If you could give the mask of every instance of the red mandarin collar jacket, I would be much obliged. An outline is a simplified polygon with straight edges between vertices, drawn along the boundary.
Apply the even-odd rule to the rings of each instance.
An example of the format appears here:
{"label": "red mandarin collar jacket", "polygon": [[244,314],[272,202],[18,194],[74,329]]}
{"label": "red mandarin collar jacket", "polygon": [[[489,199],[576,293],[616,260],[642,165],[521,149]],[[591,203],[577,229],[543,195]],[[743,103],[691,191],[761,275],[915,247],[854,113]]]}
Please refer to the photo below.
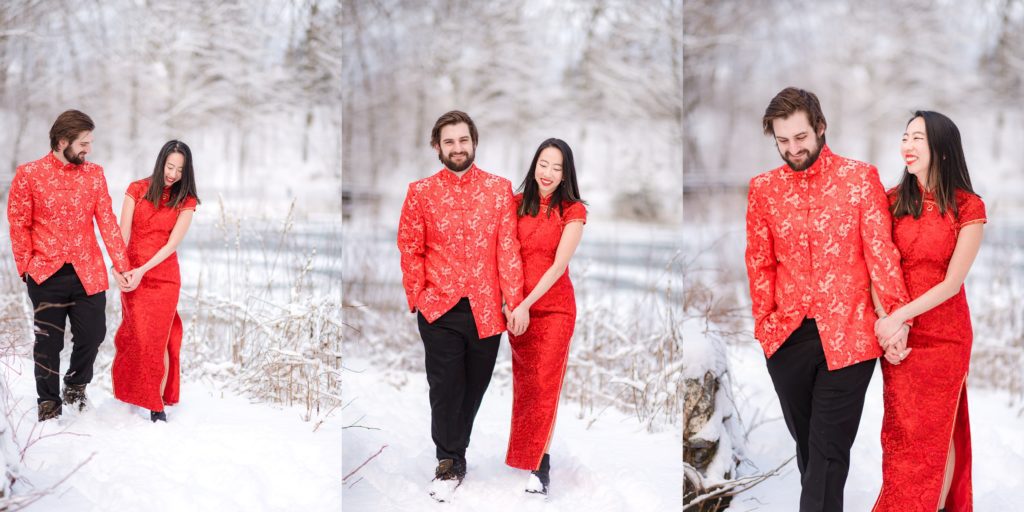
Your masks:
{"label": "red mandarin collar jacket", "polygon": [[410,311],[419,310],[429,323],[434,321],[452,308],[463,297],[468,297],[480,338],[501,334],[505,329],[506,322],[501,310],[502,300],[512,310],[523,300],[523,271],[518,240],[516,235],[517,221],[511,186],[508,180],[485,172],[474,165],[460,177],[445,168],[430,177],[411,183],[402,209],[397,239],[400,252],[404,286]]}
{"label": "red mandarin collar jacket", "polygon": [[892,222],[886,195],[874,166],[835,155],[824,145],[816,162],[805,171],[793,171],[787,164],[757,176],[750,181],[746,222],[746,261],[755,325],[755,337],[761,344],[767,357],[771,357],[805,317],[816,319],[829,369],[838,369],[883,355],[873,331],[876,318],[869,287],[873,284],[886,311],[890,312],[909,301],[900,266],[900,256],[891,238]]}
{"label": "red mandarin collar jacket", "polygon": [[72,264],[86,292],[91,295],[108,289],[109,281],[104,260],[96,239],[93,224],[95,219],[114,266],[120,273],[130,269],[120,229],[113,213],[111,200],[102,167],[87,161],[80,165],[64,164],[51,152],[42,158],[18,167],[9,194],[7,210],[13,254],[19,276],[27,272],[38,284],[44,282],[66,263]]}

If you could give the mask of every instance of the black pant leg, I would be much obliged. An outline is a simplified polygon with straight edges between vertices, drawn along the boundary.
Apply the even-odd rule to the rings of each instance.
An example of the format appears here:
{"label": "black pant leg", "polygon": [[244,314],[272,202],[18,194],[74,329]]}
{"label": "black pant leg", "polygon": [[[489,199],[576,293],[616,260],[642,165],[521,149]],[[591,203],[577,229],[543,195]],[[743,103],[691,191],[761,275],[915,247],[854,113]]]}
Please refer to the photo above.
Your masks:
{"label": "black pant leg", "polygon": [[67,276],[54,276],[39,284],[30,276],[26,279],[28,294],[33,305],[35,341],[33,350],[34,372],[39,403],[46,401],[60,401],[60,353],[64,345],[64,334],[68,309],[67,304],[71,302]]}
{"label": "black pant leg", "polygon": [[824,363],[819,367],[812,402],[812,415],[810,423],[809,456],[807,471],[802,475],[801,511],[819,511],[838,512],[843,510],[844,489],[850,466],[850,453],[859,426],[864,404],[866,391],[873,373],[876,359],[872,359],[830,372]]}
{"label": "black pant leg", "polygon": [[450,311],[433,322],[429,324],[422,314],[418,314],[418,325],[425,352],[425,367],[429,388],[429,397],[431,408],[431,434],[436,450],[438,460],[448,458],[457,460],[463,452],[462,407],[466,384],[465,379],[465,350],[466,344],[458,324],[458,319]]}
{"label": "black pant leg", "polygon": [[478,338],[475,322],[472,322],[466,354],[466,390],[462,406],[464,438],[462,452],[463,459],[468,447],[476,415],[478,411],[492,376],[500,343],[501,334],[496,335],[485,338]]}
{"label": "black pant leg", "polygon": [[68,308],[73,345],[69,367],[64,379],[66,384],[87,384],[91,382],[93,375],[93,366],[98,353],[98,349],[106,335],[105,315],[106,297],[105,292],[88,295],[79,279],[76,276],[73,285],[73,305]]}
{"label": "black pant leg", "polygon": [[809,454],[808,442],[812,409],[812,394],[818,366],[825,363],[824,355],[816,323],[812,320],[806,320],[798,329],[791,334],[783,344],[767,361],[767,367],[779,400],[786,425],[796,444],[798,468],[802,476],[806,471]]}

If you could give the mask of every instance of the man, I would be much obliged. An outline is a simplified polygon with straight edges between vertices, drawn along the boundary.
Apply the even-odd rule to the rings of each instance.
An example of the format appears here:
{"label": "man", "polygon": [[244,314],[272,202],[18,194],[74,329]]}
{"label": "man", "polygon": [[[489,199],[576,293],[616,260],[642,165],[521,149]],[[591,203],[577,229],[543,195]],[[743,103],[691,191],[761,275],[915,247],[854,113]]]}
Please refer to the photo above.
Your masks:
{"label": "man", "polygon": [[105,291],[109,285],[102,254],[95,238],[93,219],[97,221],[105,244],[114,264],[114,273],[122,287],[128,283],[122,274],[130,269],[125,247],[112,207],[102,167],[84,160],[91,150],[93,123],[89,116],[76,110],[68,110],[59,116],[50,129],[50,152],[41,159],[18,166],[8,197],[8,216],[12,249],[18,273],[26,284],[35,312],[34,368],[38,398],[38,418],[40,422],[60,416],[62,411],[60,392],[60,353],[63,348],[65,322],[70,317],[73,347],[68,370],[64,377],[63,404],[82,410],[87,406],[85,390],[93,375],[93,366],[99,347],[105,336]]}
{"label": "man", "polygon": [[[800,511],[841,511],[843,506],[843,490],[849,469],[849,456],[862,412],[865,393],[877,359],[883,352],[874,335],[875,311],[872,305],[872,285],[887,313],[909,301],[900,269],[900,257],[893,243],[888,202],[875,167],[833,154],[825,142],[826,122],[815,94],[790,86],[770,101],[763,118],[764,133],[773,136],[784,165],[751,179],[748,198],[746,263],[757,339],[766,353],[768,369],[781,404],[784,420],[797,445],[797,462],[801,477]],[[904,353],[907,328],[893,334],[895,362]]]}
{"label": "man", "polygon": [[[478,141],[477,129],[471,118],[461,111],[451,111],[439,117],[432,130],[431,144],[444,166],[438,173],[410,184],[402,210],[398,235],[404,286],[410,311],[418,313],[418,326],[425,350],[425,361],[431,408],[431,432],[439,462],[430,494],[439,501],[447,501],[466,474],[466,453],[475,416],[492,375],[501,334],[506,324],[501,302],[511,312],[522,300],[523,274],[516,231],[516,216],[510,181],[480,170],[473,162]],[[516,331],[525,330],[526,325],[511,326]]]}

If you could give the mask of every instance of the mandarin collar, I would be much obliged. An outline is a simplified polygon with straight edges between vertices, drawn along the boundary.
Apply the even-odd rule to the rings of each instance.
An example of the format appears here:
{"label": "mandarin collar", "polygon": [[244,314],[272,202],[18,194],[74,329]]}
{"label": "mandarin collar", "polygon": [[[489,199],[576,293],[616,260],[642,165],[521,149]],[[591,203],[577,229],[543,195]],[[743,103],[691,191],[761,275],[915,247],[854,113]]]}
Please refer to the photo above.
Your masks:
{"label": "mandarin collar", "polygon": [[542,205],[546,205],[550,204],[551,198],[553,196],[554,192],[554,190],[552,193],[546,196],[540,196],[540,204]]}
{"label": "mandarin collar", "polygon": [[815,162],[808,168],[803,171],[794,171],[787,162],[783,167],[784,171],[783,176],[793,179],[809,179],[821,173],[823,169],[829,166],[834,156],[827,144],[824,144]]}
{"label": "mandarin collar", "polygon": [[44,158],[50,165],[58,169],[65,170],[80,170],[83,164],[64,163],[54,155],[53,151],[49,151]]}
{"label": "mandarin collar", "polygon": [[451,184],[462,184],[467,183],[475,179],[480,172],[481,172],[475,163],[460,177],[456,175],[451,171],[446,168],[441,169],[441,176],[444,181]]}

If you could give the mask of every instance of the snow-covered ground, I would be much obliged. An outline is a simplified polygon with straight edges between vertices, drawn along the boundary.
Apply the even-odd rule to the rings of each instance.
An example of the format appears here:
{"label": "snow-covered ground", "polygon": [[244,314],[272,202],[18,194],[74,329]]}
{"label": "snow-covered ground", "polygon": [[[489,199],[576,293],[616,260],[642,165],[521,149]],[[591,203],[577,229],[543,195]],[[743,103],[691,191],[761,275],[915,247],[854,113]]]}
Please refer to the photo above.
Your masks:
{"label": "snow-covered ground", "polygon": [[[345,389],[343,475],[349,475],[343,487],[343,503],[345,511],[477,510],[518,512],[525,510],[648,511],[678,510],[681,502],[681,434],[671,429],[649,434],[638,420],[609,408],[592,421],[579,419],[577,406],[562,402],[550,453],[552,458],[550,500],[545,503],[523,493],[528,473],[503,464],[508,439],[512,393],[495,378],[488,390],[476,420],[468,455],[468,474],[450,506],[435,503],[427,494],[436,462],[431,436],[427,382],[424,373],[373,368],[366,360],[350,358],[345,361]],[[357,471],[358,467],[386,445],[382,452]]]}
{"label": "snow-covered ground", "polygon": [[[1024,422],[1016,408],[1007,407],[1011,397],[1003,391],[968,389],[972,437],[974,508],[979,511],[1016,510],[1024,500]],[[758,407],[763,409],[764,418],[772,418],[751,431],[747,446],[747,455],[760,471],[772,470],[795,453],[795,447],[784,423],[760,347],[753,342],[747,345],[730,347],[730,370],[736,381],[736,403],[745,422],[753,418]],[[851,468],[845,491],[845,510],[866,512],[874,503],[881,485],[881,457],[880,434],[883,411],[881,370],[876,367],[867,395],[864,412],[851,456]],[[790,512],[798,509],[800,488],[799,473],[795,461],[791,461],[779,476],[769,479],[734,499],[728,512]]]}
{"label": "snow-covered ground", "polygon": [[336,414],[320,424],[300,420],[303,410],[250,402],[209,382],[193,382],[184,377],[180,404],[168,408],[168,423],[150,423],[148,412],[113,399],[107,376],[97,375],[87,391],[94,408],[81,414],[66,412],[58,422],[36,423],[35,392],[31,361],[21,357],[10,359],[4,369],[15,405],[12,418],[20,444],[36,439],[25,451],[14,493],[26,494],[56,486],[55,490],[29,508],[34,511],[251,511],[340,511],[339,462],[341,458],[341,420]]}

